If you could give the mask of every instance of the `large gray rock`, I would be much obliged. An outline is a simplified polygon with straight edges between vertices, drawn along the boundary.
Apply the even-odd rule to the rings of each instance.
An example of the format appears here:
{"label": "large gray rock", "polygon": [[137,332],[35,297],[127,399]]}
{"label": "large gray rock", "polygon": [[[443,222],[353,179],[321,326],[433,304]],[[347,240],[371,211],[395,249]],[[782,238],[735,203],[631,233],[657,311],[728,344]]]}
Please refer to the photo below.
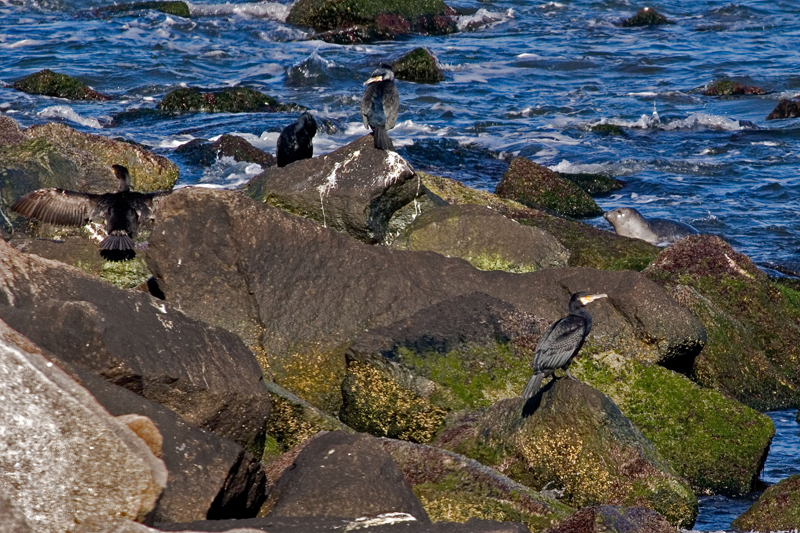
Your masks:
{"label": "large gray rock", "polygon": [[392,245],[399,249],[422,251],[433,251],[449,257],[461,257],[480,270],[502,270],[512,272],[529,272],[542,269],[567,266],[569,253],[553,236],[538,228],[523,225],[487,207],[474,205],[453,205],[427,211],[417,218]]}
{"label": "large gray rock", "polygon": [[206,519],[250,518],[255,516],[266,498],[266,476],[260,461],[232,441],[189,425],[173,412],[128,390],[110,383],[84,370],[73,368],[73,372],[85,388],[112,414],[121,417],[134,413],[146,417],[154,423],[163,439],[161,456],[169,472],[167,486],[149,518],[156,522],[183,522]]}
{"label": "large gray rock", "polygon": [[[614,345],[621,354],[649,362],[691,361],[703,345],[705,332],[701,323],[650,280],[633,271],[610,272],[576,268],[544,270],[525,274],[479,271],[460,259],[450,259],[431,252],[409,252],[364,245],[308,220],[297,218],[231,191],[181,189],[164,199],[147,254],[147,262],[168,300],[192,316],[240,334],[279,383],[318,406],[323,405],[314,398],[333,398],[344,377],[345,349],[363,330],[392,324],[428,307],[460,295],[482,292],[552,322],[566,314],[570,292],[586,289],[610,295],[592,308],[595,324],[593,335],[598,345]],[[327,382],[325,394],[311,386],[309,377],[293,378],[314,371],[313,383]],[[326,408],[337,409],[334,399]]]}
{"label": "large gray rock", "polygon": [[265,421],[269,414],[269,396],[262,383],[262,373],[251,352],[230,332],[198,322],[170,305],[141,292],[123,291],[63,264],[19,252],[0,240],[0,318],[60,359],[91,372],[170,408],[191,424],[231,439],[247,448],[255,448],[263,438]]}
{"label": "large gray rock", "polygon": [[273,487],[268,503],[270,516],[283,517],[323,516],[355,519],[364,516],[374,516],[387,513],[407,513],[422,523],[430,521],[420,502],[414,495],[400,470],[376,438],[368,435],[335,431],[320,435],[305,445],[296,458],[291,468],[287,469]]}
{"label": "large gray rock", "polygon": [[395,152],[375,149],[370,135],[361,138],[324,156],[302,160],[281,168],[270,168],[252,179],[247,188],[247,193],[251,197],[321,223],[325,226],[350,235],[367,243],[381,242],[386,234],[389,220],[395,211],[412,201],[419,192],[421,185],[410,164]]}
{"label": "large gray rock", "polygon": [[[14,515],[24,517],[24,523],[15,518],[15,529],[23,532],[25,523],[36,533],[72,531],[83,532],[98,531],[103,524],[116,518],[143,519],[153,508],[167,481],[165,465],[153,455],[144,442],[122,423],[108,414],[91,395],[45,357],[36,345],[0,321],[0,412],[3,428],[0,435],[0,491],[15,507]],[[7,506],[2,514],[10,514]]]}

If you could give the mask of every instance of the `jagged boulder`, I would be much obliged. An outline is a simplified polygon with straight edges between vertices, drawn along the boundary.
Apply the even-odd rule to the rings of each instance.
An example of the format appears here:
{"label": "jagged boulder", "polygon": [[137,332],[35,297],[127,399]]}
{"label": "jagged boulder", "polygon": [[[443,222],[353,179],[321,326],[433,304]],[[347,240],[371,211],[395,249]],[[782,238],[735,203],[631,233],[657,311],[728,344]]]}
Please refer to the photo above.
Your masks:
{"label": "jagged boulder", "polygon": [[416,175],[422,179],[422,185],[437,197],[451,204],[474,204],[490,206],[509,218],[515,219],[523,224],[537,227],[553,235],[570,253],[569,265],[596,268],[606,270],[619,270],[623,269],[642,270],[658,255],[660,249],[644,241],[619,236],[612,232],[604,231],[589,225],[555,216],[537,209],[531,209],[513,200],[502,198],[490,193],[470,188],[452,179],[435,176],[418,171]]}
{"label": "jagged boulder", "polygon": [[170,408],[191,424],[229,438],[243,446],[257,451],[263,443],[264,424],[269,414],[269,396],[262,383],[262,373],[254,357],[236,336],[225,330],[199,322],[173,307],[142,292],[124,291],[60,263],[16,251],[4,241],[0,241],[0,318],[60,359],[91,372]]}
{"label": "jagged boulder", "polygon": [[110,100],[111,98],[94,90],[72,77],[45,69],[16,81],[11,85],[15,89],[27,93],[76,100]]}
{"label": "jagged boulder", "polygon": [[394,460],[431,519],[436,522],[446,521],[461,522],[476,518],[490,520],[523,522],[532,531],[537,532],[559,523],[572,513],[572,509],[552,498],[548,497],[514,481],[477,461],[444,449],[400,440],[380,439],[381,443]]}
{"label": "jagged boulder", "polygon": [[445,77],[440,68],[435,57],[427,48],[419,47],[409,52],[393,63],[393,70],[397,79],[419,83],[436,83],[440,81],[444,81]]}
{"label": "jagged boulder", "polygon": [[422,251],[434,251],[448,257],[461,257],[477,268],[483,270],[501,270],[509,272],[530,272],[546,268],[565,267],[570,254],[553,236],[537,228],[522,225],[486,207],[471,205],[441,207],[425,212],[406,228],[402,235],[393,241],[393,247],[400,249]]}
{"label": "jagged boulder", "polygon": [[628,356],[658,362],[691,360],[703,345],[703,326],[656,285],[634,271],[608,272],[585,269],[549,269],[523,274],[478,271],[464,261],[428,252],[399,251],[367,245],[233,192],[202,189],[181,189],[164,199],[147,253],[147,262],[169,302],[180,302],[181,308],[194,317],[225,328],[242,336],[277,382],[327,412],[337,412],[341,403],[341,383],[345,376],[345,350],[366,329],[390,325],[429,307],[461,295],[482,292],[553,322],[565,314],[570,291],[589,289],[610,294],[609,302],[598,303],[594,333],[600,346],[615,346]]}
{"label": "jagged boulder", "polygon": [[585,191],[570,181],[562,178],[555,172],[541,165],[535,163],[523,157],[516,157],[511,162],[508,169],[496,187],[495,194],[504,198],[514,200],[529,207],[549,209],[559,214],[574,217],[591,217],[600,215],[603,211]]}
{"label": "jagged boulder", "polygon": [[798,405],[800,385],[800,332],[796,326],[800,318],[800,294],[786,286],[774,283],[746,256],[737,252],[719,237],[707,235],[692,235],[665,249],[653,264],[644,271],[647,276],[667,289],[677,301],[693,311],[706,325],[708,340],[706,347],[696,360],[692,376],[700,384],[720,391],[757,410],[785,408]]}
{"label": "jagged boulder", "polygon": [[3,420],[3,430],[0,434],[0,488],[4,497],[13,503],[13,509],[4,512],[18,517],[12,523],[3,522],[3,529],[11,531],[15,521],[17,531],[26,526],[38,533],[73,531],[77,533],[96,531],[114,519],[143,520],[154,507],[167,481],[167,472],[163,463],[152,454],[145,443],[124,424],[108,414],[89,393],[49,360],[39,348],[0,320],[0,398],[0,414]]}
{"label": "jagged boulder", "polygon": [[318,222],[368,243],[380,242],[387,232],[389,220],[395,211],[412,201],[418,194],[420,184],[411,165],[395,152],[374,149],[372,136],[365,136],[324,156],[298,161],[288,167],[268,169],[251,180],[247,187],[247,193],[250,197]]}
{"label": "jagged boulder", "polygon": [[767,488],[755,503],[744,513],[734,520],[731,526],[739,530],[765,533],[770,532],[789,531],[797,528],[800,523],[800,475],[793,475]]}
{"label": "jagged boulder", "polygon": [[538,394],[526,402],[518,398],[503,400],[482,411],[467,413],[456,419],[437,438],[433,444],[478,460],[517,481],[536,490],[547,488],[562,493],[561,501],[574,507],[601,504],[654,508],[674,525],[691,528],[698,511],[697,501],[687,482],[674,473],[653,446],[621,412],[608,397],[586,385],[569,379],[561,379],[543,387]]}

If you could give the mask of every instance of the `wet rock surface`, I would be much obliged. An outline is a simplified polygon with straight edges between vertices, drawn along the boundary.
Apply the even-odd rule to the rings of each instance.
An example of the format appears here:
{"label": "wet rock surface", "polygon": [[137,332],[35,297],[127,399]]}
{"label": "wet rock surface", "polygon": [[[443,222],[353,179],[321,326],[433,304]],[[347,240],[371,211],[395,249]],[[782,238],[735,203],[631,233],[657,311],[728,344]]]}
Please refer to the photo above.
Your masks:
{"label": "wet rock surface", "polygon": [[762,88],[754,86],[747,86],[741,83],[723,79],[724,80],[716,80],[706,85],[702,92],[704,95],[711,96],[749,95],[762,95],[766,93]]}
{"label": "wet rock surface", "polygon": [[766,489],[761,496],[750,509],[733,521],[732,527],[742,530],[767,533],[771,532],[786,531],[794,529],[800,521],[800,476],[793,475]]}
{"label": "wet rock surface", "polygon": [[651,7],[643,7],[635,15],[622,21],[622,27],[654,26],[655,25],[674,24],[675,22],[670,20],[665,16],[659,13]]}
{"label": "wet rock surface", "polygon": [[83,84],[74,78],[64,74],[58,73],[46,69],[13,82],[12,88],[27,93],[76,100],[109,100],[112,98],[100,93]]}
{"label": "wet rock surface", "polygon": [[214,91],[203,92],[200,88],[187,87],[176,89],[166,95],[158,105],[160,112],[172,113],[198,112],[215,113],[221,112],[230,113],[296,111],[301,108],[293,104],[279,104],[277,100],[256,90],[244,87],[237,87]]}
{"label": "wet rock surface", "polygon": [[190,17],[190,11],[186,2],[180,1],[144,1],[128,3],[124,3],[111,6],[104,6],[91,11],[96,16],[105,16],[123,14],[130,14],[139,11],[152,10],[162,12],[168,14],[187,18]]}
{"label": "wet rock surface", "polygon": [[237,161],[256,163],[265,168],[276,165],[275,156],[257,148],[241,137],[233,135],[225,134],[215,141],[209,142],[200,139],[196,139],[179,147],[175,151],[196,164],[204,166],[210,166],[222,157],[231,157]]}
{"label": "wet rock surface", "polygon": [[650,509],[638,508],[629,508],[606,505],[602,505],[581,509],[556,527],[546,530],[546,533],[671,533],[676,530],[669,522],[656,512]]}
{"label": "wet rock surface", "polygon": [[427,48],[419,47],[406,54],[393,63],[393,68],[396,79],[420,83],[436,83],[440,81],[444,81],[445,77],[440,68],[435,57]]}
{"label": "wet rock surface", "polygon": [[776,120],[800,117],[800,101],[797,100],[781,99],[774,110],[766,117],[766,120]]}

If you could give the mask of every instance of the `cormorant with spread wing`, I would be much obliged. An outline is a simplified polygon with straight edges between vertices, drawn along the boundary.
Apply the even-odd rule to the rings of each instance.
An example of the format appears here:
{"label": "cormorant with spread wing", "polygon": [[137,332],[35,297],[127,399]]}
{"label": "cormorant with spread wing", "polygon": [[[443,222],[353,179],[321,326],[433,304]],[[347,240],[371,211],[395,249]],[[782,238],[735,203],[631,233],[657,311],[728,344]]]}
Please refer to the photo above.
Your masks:
{"label": "cormorant with spread wing", "polygon": [[592,294],[588,292],[575,292],[571,297],[569,304],[569,314],[552,324],[541,337],[536,347],[534,362],[534,373],[523,391],[522,398],[527,399],[533,397],[537,392],[544,378],[553,374],[555,370],[560,368],[565,370],[567,377],[575,379],[568,371],[568,367],[572,360],[578,353],[592,328],[592,316],[582,307],[596,299],[608,297],[606,294]]}
{"label": "cormorant with spread wing", "polygon": [[393,145],[386,131],[395,127],[399,108],[399,94],[394,81],[394,73],[391,65],[384,63],[372,73],[372,75],[364,84],[366,88],[362,98],[360,108],[364,125],[373,130],[374,148],[385,150],[393,150]]}
{"label": "cormorant with spread wing", "polygon": [[45,223],[64,226],[81,226],[91,221],[105,221],[107,235],[100,244],[100,255],[105,259],[111,261],[123,261],[132,259],[135,255],[133,238],[141,222],[152,217],[153,199],[168,194],[172,191],[159,191],[147,193],[130,191],[130,176],[127,168],[121,165],[111,165],[119,183],[118,190],[112,193],[98,194],[80,192],[56,188],[39,189],[25,195],[12,205],[12,210],[28,218],[32,218]]}

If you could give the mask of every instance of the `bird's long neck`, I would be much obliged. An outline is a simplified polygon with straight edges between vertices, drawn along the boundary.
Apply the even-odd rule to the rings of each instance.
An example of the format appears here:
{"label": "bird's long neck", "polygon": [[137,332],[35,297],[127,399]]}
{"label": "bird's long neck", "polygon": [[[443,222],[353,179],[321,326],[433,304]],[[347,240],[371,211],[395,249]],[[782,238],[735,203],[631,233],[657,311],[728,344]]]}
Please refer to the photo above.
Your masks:
{"label": "bird's long neck", "polygon": [[592,317],[589,312],[582,307],[575,310],[571,310],[570,314],[578,316],[582,318],[585,322],[585,330],[587,334],[591,330],[593,322]]}

